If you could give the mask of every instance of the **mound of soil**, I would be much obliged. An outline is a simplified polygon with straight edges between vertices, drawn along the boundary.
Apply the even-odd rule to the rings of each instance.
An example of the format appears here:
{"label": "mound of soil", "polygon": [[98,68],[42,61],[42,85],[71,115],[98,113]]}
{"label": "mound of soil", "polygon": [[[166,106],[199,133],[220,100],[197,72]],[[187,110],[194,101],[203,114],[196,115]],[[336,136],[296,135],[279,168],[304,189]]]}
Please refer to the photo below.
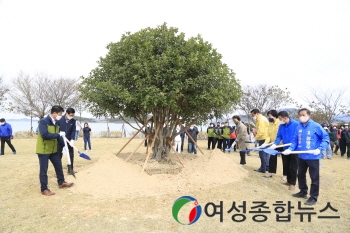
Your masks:
{"label": "mound of soil", "polygon": [[[158,162],[152,159],[148,160],[145,171],[141,176],[142,167],[146,158],[146,154],[136,153],[125,163],[125,159],[129,154],[121,154],[117,157],[114,155],[106,155],[102,157],[94,164],[90,167],[79,171],[75,184],[71,189],[73,192],[82,193],[98,197],[129,198],[147,196],[155,196],[173,192],[187,193],[190,191],[204,189],[242,180],[249,173],[238,164],[239,159],[236,153],[232,154],[225,154],[218,150],[206,151],[204,155],[200,154],[196,155],[192,154],[180,154],[180,157],[186,167],[182,166],[175,154],[170,154],[167,159]],[[157,174],[159,173],[169,173],[167,174]]]}

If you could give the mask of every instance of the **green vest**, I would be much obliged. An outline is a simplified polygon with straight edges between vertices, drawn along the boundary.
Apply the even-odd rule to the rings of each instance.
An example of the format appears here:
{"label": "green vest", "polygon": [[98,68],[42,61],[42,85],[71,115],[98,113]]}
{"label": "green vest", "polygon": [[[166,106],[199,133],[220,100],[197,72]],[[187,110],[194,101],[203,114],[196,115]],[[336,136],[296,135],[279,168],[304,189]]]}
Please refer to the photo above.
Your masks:
{"label": "green vest", "polygon": [[223,138],[228,139],[230,139],[230,128],[228,127],[224,127],[223,130]]}
{"label": "green vest", "polygon": [[[38,133],[36,149],[36,153],[39,154],[52,154],[57,152],[57,146],[58,142],[57,138],[55,139],[48,139],[50,140],[43,139],[41,133],[39,129]],[[58,127],[60,126],[48,125],[48,132],[51,133],[59,133],[60,128]]]}
{"label": "green vest", "polygon": [[208,128],[208,137],[215,137],[214,128]]}

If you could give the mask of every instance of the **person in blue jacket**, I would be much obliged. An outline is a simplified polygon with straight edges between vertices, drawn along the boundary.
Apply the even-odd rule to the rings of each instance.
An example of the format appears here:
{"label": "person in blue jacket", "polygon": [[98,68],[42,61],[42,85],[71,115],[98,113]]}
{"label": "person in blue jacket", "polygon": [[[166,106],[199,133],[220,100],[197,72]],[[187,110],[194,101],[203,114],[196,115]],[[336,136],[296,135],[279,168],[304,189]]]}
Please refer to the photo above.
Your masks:
{"label": "person in blue jacket", "polygon": [[11,139],[13,139],[12,130],[12,128],[10,124],[6,122],[4,118],[1,118],[0,121],[0,128],[1,146],[1,153],[0,155],[4,155],[4,150],[5,142],[7,143],[11,150],[12,150],[13,154],[16,154],[16,151],[14,147],[11,142]]}
{"label": "person in blue jacket", "polygon": [[[65,115],[58,122],[59,128],[60,126],[60,131],[66,132],[65,133],[65,137],[69,140],[70,144],[68,142],[67,144],[70,157],[71,165],[71,166],[67,165],[68,169],[68,175],[72,175],[77,172],[75,171],[74,170],[74,150],[72,146],[74,146],[74,143],[76,131],[76,120],[74,119],[75,111],[73,108],[67,108]],[[62,151],[63,147],[61,146],[60,145],[64,145],[64,141],[59,144],[59,145],[58,151],[60,155],[61,161],[63,155]],[[64,140],[61,137],[60,140]]]}
{"label": "person in blue jacket", "polygon": [[292,195],[294,197],[303,198],[307,198],[308,191],[308,187],[306,181],[306,173],[308,169],[311,180],[310,198],[303,204],[308,205],[313,205],[317,202],[319,194],[319,178],[320,174],[319,169],[319,159],[321,159],[321,151],[326,150],[330,143],[329,134],[323,129],[321,125],[317,123],[310,119],[310,115],[311,113],[309,109],[303,108],[298,111],[298,113],[300,122],[296,129],[291,146],[282,153],[288,155],[293,151],[306,151],[313,150],[313,153],[299,153],[298,156],[298,181],[300,192]]}
{"label": "person in blue jacket", "polygon": [[[277,114],[280,121],[280,125],[277,134],[276,139],[273,145],[271,145],[270,149],[275,149],[281,142],[284,144],[292,143],[295,132],[297,127],[300,123],[289,117],[288,111],[281,111]],[[298,160],[298,154],[294,154],[286,155],[282,154],[283,172],[283,176],[286,178],[281,180],[286,181],[284,184],[288,186],[291,191],[295,190],[296,180],[297,182]],[[288,146],[283,148],[288,150]]]}

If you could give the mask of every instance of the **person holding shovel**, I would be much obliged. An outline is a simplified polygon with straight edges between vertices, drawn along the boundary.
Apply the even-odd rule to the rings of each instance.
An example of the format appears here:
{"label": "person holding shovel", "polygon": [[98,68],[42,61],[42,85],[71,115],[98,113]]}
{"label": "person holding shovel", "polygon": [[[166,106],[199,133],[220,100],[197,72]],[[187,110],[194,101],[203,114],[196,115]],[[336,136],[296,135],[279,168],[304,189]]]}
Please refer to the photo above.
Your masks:
{"label": "person holding shovel", "polygon": [[51,113],[47,116],[40,120],[36,148],[36,152],[38,155],[40,169],[39,176],[41,187],[41,191],[42,195],[50,196],[56,194],[48,189],[48,178],[47,174],[48,166],[48,161],[50,160],[54,167],[56,174],[58,184],[59,188],[67,188],[71,187],[74,183],[68,183],[65,181],[60,157],[57,151],[58,139],[65,136],[65,132],[60,132],[60,128],[57,123],[61,119],[63,110],[61,106],[56,105],[51,108]]}
{"label": "person holding shovel", "polygon": [[[262,148],[266,147],[267,145],[268,144],[275,141],[279,127],[280,127],[280,122],[278,118],[278,114],[276,110],[271,110],[267,112],[267,114],[269,122],[268,131],[268,135],[266,139],[265,140],[264,144],[261,145]],[[267,174],[265,174],[264,178],[272,178],[273,174],[276,174],[277,166],[277,156],[270,155],[269,158],[269,163],[268,170]]]}
{"label": "person holding shovel", "polygon": [[233,121],[236,125],[236,138],[235,142],[239,151],[240,157],[240,165],[243,166],[246,164],[246,152],[245,152],[241,150],[246,150],[248,146],[246,142],[247,141],[249,141],[249,137],[247,131],[247,127],[241,122],[241,118],[237,115],[234,115],[232,118]]}
{"label": "person holding shovel", "polygon": [[[71,163],[71,165],[67,165],[68,169],[68,173],[69,175],[73,175],[74,173],[78,173],[73,169],[74,157],[74,150],[73,148],[75,140],[76,130],[76,121],[74,118],[75,114],[75,110],[72,108],[68,108],[66,111],[65,115],[58,122],[59,127],[60,125],[60,130],[64,132],[65,132],[65,137],[69,140],[70,144],[67,144]],[[61,147],[59,144],[58,151],[62,160],[63,155],[62,150],[63,150],[63,146]]]}
{"label": "person holding shovel", "polygon": [[[254,109],[251,111],[251,115],[254,122],[255,122],[257,134],[256,134],[255,138],[257,141],[259,146],[260,146],[265,143],[265,141],[268,136],[268,129],[269,123],[266,117],[262,115],[258,109]],[[255,169],[254,171],[262,173],[264,173],[268,171],[269,161],[269,154],[268,154],[263,151],[259,151],[259,157],[261,161],[261,164],[259,169]]]}
{"label": "person holding shovel", "polygon": [[[311,113],[309,109],[303,108],[298,111],[298,113],[300,122],[297,127],[293,138],[292,143],[288,149],[283,152],[283,154],[288,155],[292,153],[292,151],[304,151],[298,154],[298,181],[300,192],[292,195],[293,197],[302,198],[307,198],[308,190],[306,179],[306,173],[308,169],[311,180],[310,198],[303,204],[308,205],[315,205],[318,199],[319,193],[319,180],[320,174],[319,165],[320,167],[319,161],[321,158],[321,151],[326,150],[330,143],[329,134],[323,129],[321,125],[313,121],[310,117]],[[308,151],[312,151],[312,153],[304,153]]]}
{"label": "person holding shovel", "polygon": [[[282,141],[284,145],[285,144],[291,143],[295,134],[296,129],[299,123],[293,119],[289,117],[288,111],[280,111],[278,114],[279,121],[281,123],[278,130],[276,138],[273,145],[271,145],[270,149],[275,149]],[[281,157],[282,157],[283,171],[283,176],[282,181],[284,181],[283,185],[284,184],[288,186],[290,190],[294,190],[296,185],[298,165],[298,154],[294,154],[286,155],[282,154]],[[285,150],[289,147],[284,147]]]}

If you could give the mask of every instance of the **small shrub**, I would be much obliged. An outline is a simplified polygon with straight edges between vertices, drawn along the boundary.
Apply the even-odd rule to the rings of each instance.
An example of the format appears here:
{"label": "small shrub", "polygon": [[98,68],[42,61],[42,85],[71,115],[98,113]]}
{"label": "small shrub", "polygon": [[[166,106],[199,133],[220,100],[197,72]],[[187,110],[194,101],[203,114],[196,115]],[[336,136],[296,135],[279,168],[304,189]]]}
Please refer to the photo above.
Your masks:
{"label": "small shrub", "polygon": [[135,131],[131,131],[133,132],[129,133],[130,138],[131,137],[135,135],[137,132],[137,136],[136,134],[135,138],[145,138],[145,134],[141,132]]}
{"label": "small shrub", "polygon": [[122,136],[123,135],[121,131],[110,131],[108,135],[108,131],[101,131],[99,135],[99,137],[105,138],[109,137],[110,138],[121,138]]}
{"label": "small shrub", "polygon": [[206,132],[202,132],[202,131],[198,133],[197,138],[199,140],[206,140],[208,137]]}
{"label": "small shrub", "polygon": [[35,132],[28,130],[26,131],[19,131],[15,132],[14,136],[13,134],[14,138],[34,138],[32,137],[36,138],[37,136]]}

